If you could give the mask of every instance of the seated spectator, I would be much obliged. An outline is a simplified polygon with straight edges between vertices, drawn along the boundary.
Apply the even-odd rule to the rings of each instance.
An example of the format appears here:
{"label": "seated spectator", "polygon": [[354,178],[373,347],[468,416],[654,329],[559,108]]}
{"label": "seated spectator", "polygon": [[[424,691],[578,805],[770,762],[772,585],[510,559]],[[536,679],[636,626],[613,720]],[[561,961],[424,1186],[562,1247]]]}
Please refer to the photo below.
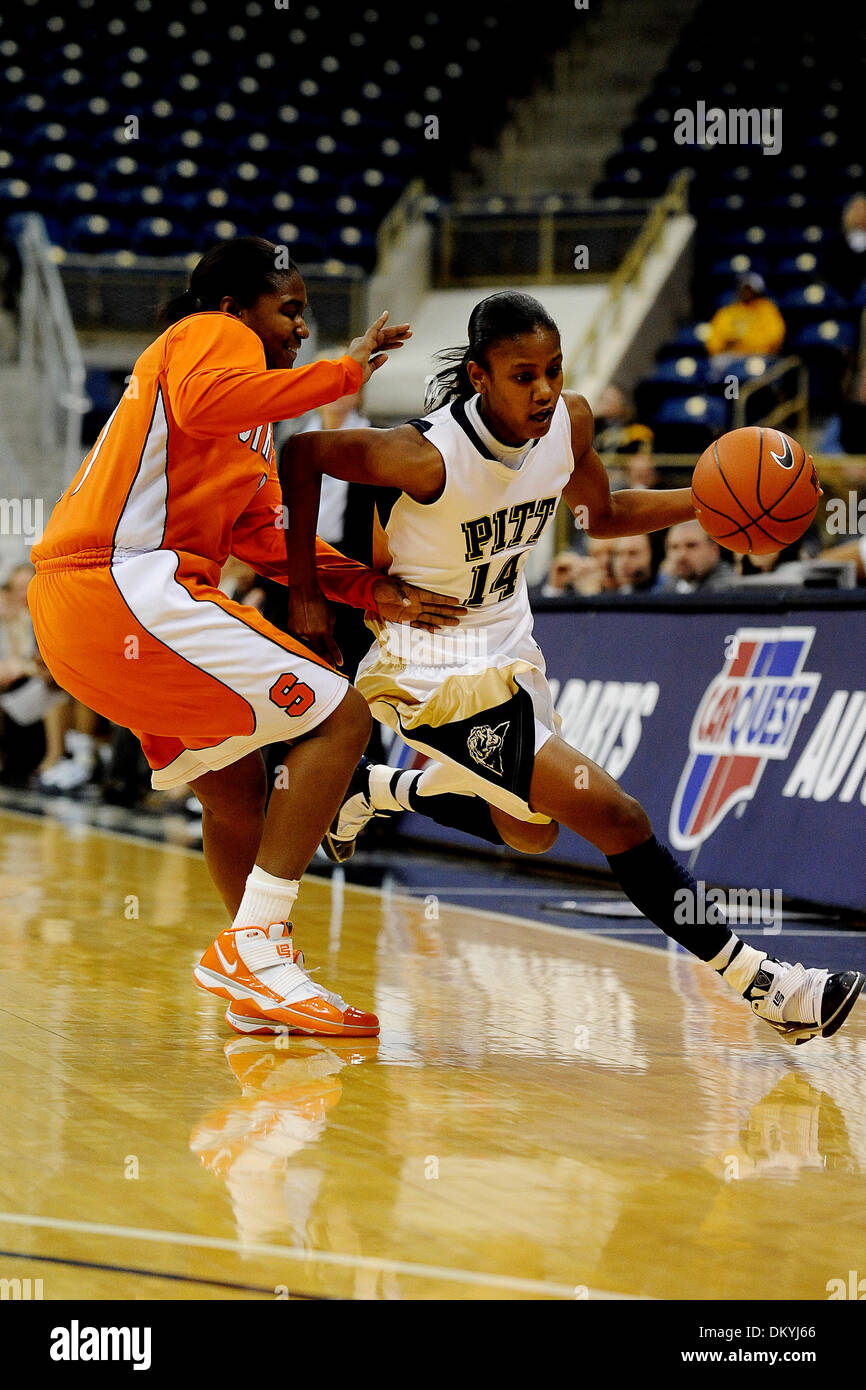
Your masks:
{"label": "seated spectator", "polygon": [[843,209],[841,231],[824,243],[820,264],[821,278],[849,302],[855,297],[866,279],[866,194],[858,193],[850,198]]}
{"label": "seated spectator", "polygon": [[0,591],[0,683],[6,688],[23,675],[33,674],[33,660],[37,648],[26,600],[26,593],[30,580],[35,572],[32,565],[26,563],[15,566],[8,576]]}
{"label": "seated spectator", "polygon": [[733,566],[722,558],[721,548],[703,529],[697,520],[676,524],[666,533],[664,570],[665,578],[664,588],[679,593],[708,592],[730,587],[734,573]]}
{"label": "seated spectator", "polygon": [[614,590],[615,584],[611,570],[611,557],[615,540],[603,538],[587,538],[587,552],[584,556],[572,550],[566,550],[557,555],[551,565],[546,582],[531,596],[558,597],[571,593],[588,596]]}
{"label": "seated spectator", "polygon": [[623,459],[621,467],[617,466],[612,472],[610,478],[611,492],[623,489],[651,490],[665,485],[661,478],[651,450],[640,447],[627,454]]}
{"label": "seated spectator", "polygon": [[842,542],[841,544],[825,548],[820,555],[821,560],[845,564],[852,563],[855,567],[856,579],[858,586],[866,585],[866,536],[862,536]]}
{"label": "seated spectator", "polygon": [[711,321],[706,341],[707,351],[713,357],[755,354],[775,355],[781,350],[787,329],[783,317],[774,302],[766,297],[766,287],[763,277],[751,271],[738,279],[738,295],[736,301],[718,308]]}
{"label": "seated spectator", "polygon": [[556,555],[550,567],[547,578],[538,592],[541,597],[559,597],[576,591],[576,585],[579,578],[588,566],[594,566],[594,562],[572,550],[566,550]]}
{"label": "seated spectator", "polygon": [[734,560],[734,571],[739,584],[745,585],[777,582],[781,584],[799,584],[803,582],[808,564],[808,559],[799,555],[799,547],[793,546],[780,551],[759,555],[735,555]]}
{"label": "seated spectator", "polygon": [[652,450],[653,434],[649,427],[635,422],[634,409],[630,398],[622,386],[613,381],[604,390],[599,398],[595,412],[595,448],[598,453],[631,452],[637,449]]}
{"label": "seated spectator", "polygon": [[643,593],[657,591],[664,587],[664,581],[658,576],[660,555],[655,554],[651,535],[643,534],[616,538],[614,543],[612,559],[612,572],[618,593]]}
{"label": "seated spectator", "polygon": [[79,701],[61,691],[63,697],[46,715],[47,752],[37,771],[36,784],[39,790],[66,794],[80,791],[96,780],[101,770],[101,752],[108,754],[110,727],[107,721]]}
{"label": "seated spectator", "polygon": [[[119,726],[113,726],[101,790],[102,800],[108,804],[131,808],[141,806],[148,798],[151,788],[151,770],[142,750],[140,742],[132,732]],[[160,802],[160,812],[166,809],[166,803]],[[160,798],[164,798],[164,793],[159,793]]]}
{"label": "seated spectator", "polygon": [[[593,562],[601,582],[599,589],[580,589],[579,592],[597,592],[614,591],[616,584],[613,576],[612,565],[613,552],[616,542],[615,538],[587,537],[587,546],[586,557]],[[591,582],[592,578],[591,572],[587,572],[586,583]]]}
{"label": "seated spectator", "polygon": [[3,742],[4,780],[23,786],[33,773],[41,790],[66,792],[78,790],[92,781],[99,768],[99,751],[105,740],[106,722],[55,684],[38,650],[25,594],[35,569],[27,563],[16,566],[8,577],[0,595],[0,704],[3,711]]}
{"label": "seated spectator", "polygon": [[23,786],[46,756],[46,721],[54,706],[67,698],[56,686],[38,651],[26,601],[26,591],[34,571],[30,563],[14,567],[0,591],[0,760],[2,764],[0,779],[7,785]]}
{"label": "seated spectator", "polygon": [[629,456],[625,464],[626,480],[626,486],[631,490],[640,489],[652,490],[663,485],[653,455],[651,451],[642,449],[635,452]]}

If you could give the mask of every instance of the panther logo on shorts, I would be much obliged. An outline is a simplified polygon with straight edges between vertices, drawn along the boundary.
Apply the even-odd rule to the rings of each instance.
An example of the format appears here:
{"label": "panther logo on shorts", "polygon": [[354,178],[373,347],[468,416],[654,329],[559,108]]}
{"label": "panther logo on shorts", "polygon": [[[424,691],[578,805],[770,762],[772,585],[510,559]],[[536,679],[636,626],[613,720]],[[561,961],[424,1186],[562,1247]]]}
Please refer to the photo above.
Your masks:
{"label": "panther logo on shorts", "polygon": [[472,759],[484,768],[501,776],[503,775],[502,758],[502,750],[505,734],[510,725],[511,720],[507,720],[493,728],[489,725],[481,725],[473,727],[467,739],[467,748]]}

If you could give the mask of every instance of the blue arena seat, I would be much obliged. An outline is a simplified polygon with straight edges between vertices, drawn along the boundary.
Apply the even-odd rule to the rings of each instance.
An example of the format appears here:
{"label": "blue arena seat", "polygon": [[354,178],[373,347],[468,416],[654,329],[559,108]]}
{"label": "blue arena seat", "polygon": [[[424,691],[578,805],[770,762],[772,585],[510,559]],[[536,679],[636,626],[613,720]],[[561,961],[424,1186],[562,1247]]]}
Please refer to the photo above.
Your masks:
{"label": "blue arena seat", "polygon": [[681,396],[671,396],[660,407],[656,417],[656,423],[661,425],[680,424],[695,425],[712,430],[723,430],[727,423],[728,411],[725,401],[701,392],[701,395]]}
{"label": "blue arena seat", "polygon": [[802,358],[808,368],[810,409],[819,415],[835,413],[842,405],[842,380],[846,368],[853,365],[857,339],[857,331],[853,324],[832,318],[806,325],[794,334],[789,335],[787,350],[795,353]]}
{"label": "blue arena seat", "polygon": [[185,225],[176,220],[158,215],[141,219],[133,225],[128,234],[130,249],[136,253],[149,256],[176,253],[189,248],[192,239],[189,231]]}
{"label": "blue arena seat", "polygon": [[126,246],[127,238],[126,227],[118,220],[107,216],[97,210],[90,213],[76,217],[70,222],[67,244],[69,250],[91,254],[120,249]]}
{"label": "blue arena seat", "polygon": [[674,397],[663,402],[657,414],[651,421],[655,436],[654,444],[657,452],[701,452],[729,426],[729,404],[723,399],[703,394]]}

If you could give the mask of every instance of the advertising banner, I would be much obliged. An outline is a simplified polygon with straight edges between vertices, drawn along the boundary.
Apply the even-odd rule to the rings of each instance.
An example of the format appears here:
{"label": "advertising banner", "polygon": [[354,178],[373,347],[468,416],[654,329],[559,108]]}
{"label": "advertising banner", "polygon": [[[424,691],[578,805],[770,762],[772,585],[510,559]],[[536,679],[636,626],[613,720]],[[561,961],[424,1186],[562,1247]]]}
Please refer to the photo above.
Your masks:
{"label": "advertising banner", "polygon": [[[806,595],[786,603],[703,605],[695,612],[658,607],[553,609],[536,613],[535,635],[545,656],[565,741],[602,766],[647,809],[655,831],[701,879],[733,888],[770,885],[792,896],[852,909],[866,908],[866,606],[862,599],[833,608]],[[547,858],[585,868],[606,868],[604,857],[593,846],[564,828]],[[402,820],[402,831],[455,847],[479,843],[418,816]]]}

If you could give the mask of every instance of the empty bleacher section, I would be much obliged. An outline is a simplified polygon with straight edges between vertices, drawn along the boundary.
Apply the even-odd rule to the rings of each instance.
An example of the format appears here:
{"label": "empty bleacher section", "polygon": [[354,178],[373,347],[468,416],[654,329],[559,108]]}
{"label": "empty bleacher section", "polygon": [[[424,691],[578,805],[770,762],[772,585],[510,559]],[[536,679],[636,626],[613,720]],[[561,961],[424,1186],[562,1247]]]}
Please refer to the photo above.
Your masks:
{"label": "empty bleacher section", "polygon": [[43,217],[83,349],[92,408],[83,423],[86,443],[115,403],[136,355],[152,335],[156,306],[182,289],[195,256],[214,240],[255,231],[287,246],[307,278],[315,337],[304,353],[344,342],[361,329],[366,311],[364,281],[376,263],[379,225],[413,177],[421,173],[431,196],[442,195],[475,140],[491,143],[508,109],[550,66],[553,55],[585,17],[566,6],[553,26],[530,25],[510,7],[463,7],[453,2],[413,8],[384,0],[348,12],[325,5],[251,1],[228,10],[194,0],[179,9],[166,0],[81,0],[62,6],[54,0],[26,0],[0,17],[0,86],[8,115],[0,140],[0,214],[12,242],[21,234],[23,213]]}
{"label": "empty bleacher section", "polygon": [[[193,0],[179,12],[165,0],[81,0],[63,8],[51,0],[27,0],[0,20],[0,72],[10,116],[0,141],[0,212],[12,236],[20,235],[23,212],[42,216],[84,353],[91,410],[83,418],[82,443],[89,444],[119,397],[135,357],[152,335],[156,305],[179,291],[197,254],[214,239],[256,231],[288,246],[307,278],[314,335],[303,356],[343,343],[386,303],[418,320],[418,336],[389,372],[371,382],[366,409],[378,423],[418,412],[432,350],[465,337],[465,300],[484,287],[530,285],[555,302],[569,349],[582,341],[604,297],[604,285],[621,264],[650,213],[653,200],[616,193],[601,203],[585,196],[622,123],[666,56],[696,0],[598,0],[589,10],[563,5],[552,23],[533,24],[511,7],[407,6],[381,2],[338,17],[324,4],[274,5],[252,0],[229,13]],[[388,279],[383,252],[395,204],[420,177],[422,191]],[[616,334],[606,344],[619,353]]]}
{"label": "empty bleacher section", "polygon": [[[396,368],[370,383],[368,410],[379,423],[416,410],[432,349],[464,337],[463,292],[523,283],[543,294],[573,286],[562,305],[568,385],[585,390],[593,403],[612,375],[636,389],[639,412],[655,429],[657,453],[692,454],[725,428],[763,418],[803,430],[807,390],[813,416],[839,409],[843,373],[854,362],[862,306],[827,280],[825,252],[838,228],[842,204],[863,178],[854,107],[860,53],[833,43],[831,26],[790,9],[754,35],[743,0],[718,8],[695,0],[602,0],[586,9],[565,5],[544,25],[510,8],[373,4],[348,16],[318,4],[249,2],[228,13],[194,0],[179,14],[164,0],[82,0],[63,8],[51,0],[27,0],[0,20],[0,69],[11,117],[0,142],[0,213],[14,229],[24,208],[44,217],[86,360],[92,409],[85,433],[109,410],[152,326],[155,305],[180,289],[195,255],[212,239],[256,230],[288,246],[307,276],[315,335],[307,353],[343,342],[386,303],[418,320],[419,334]],[[742,352],[722,371],[705,350],[706,321],[745,270],[762,274],[785,319],[788,335],[779,353]],[[764,127],[765,144],[713,143],[706,135],[706,112],[712,107],[781,111],[781,124]],[[698,231],[664,229],[635,257],[657,201],[676,187],[678,200],[689,179],[688,207]],[[683,111],[704,120],[704,131],[682,139]],[[443,313],[446,300],[460,307],[460,322]],[[691,304],[685,292],[692,252]]]}
{"label": "empty bleacher section", "polygon": [[577,17],[565,10],[555,29],[528,25],[507,7],[407,6],[384,3],[337,13],[325,3],[281,7],[254,0],[228,11],[193,0],[180,16],[167,0],[81,0],[62,7],[51,0],[26,1],[0,23],[0,58],[11,118],[0,149],[0,211],[24,205],[44,215],[53,242],[72,252],[120,251],[150,256],[199,250],[204,242],[254,230],[288,246],[305,264],[332,259],[370,269],[375,257],[375,228],[420,164],[431,186],[454,165],[467,145],[467,131],[483,139],[501,119],[507,100],[537,71],[547,45],[558,46]]}
{"label": "empty bleacher section", "polygon": [[[456,173],[453,191],[460,199],[472,193],[526,197],[539,194],[588,195],[602,173],[605,160],[617,150],[619,133],[626,124],[643,90],[664,66],[679,31],[695,9],[695,0],[611,0],[601,4],[589,0],[569,41],[563,41],[549,71],[540,72],[529,96],[511,103],[509,118],[498,132],[495,147],[486,148],[482,136],[473,132],[476,148],[471,155],[469,169]],[[561,25],[561,10],[557,6],[556,27]]]}

